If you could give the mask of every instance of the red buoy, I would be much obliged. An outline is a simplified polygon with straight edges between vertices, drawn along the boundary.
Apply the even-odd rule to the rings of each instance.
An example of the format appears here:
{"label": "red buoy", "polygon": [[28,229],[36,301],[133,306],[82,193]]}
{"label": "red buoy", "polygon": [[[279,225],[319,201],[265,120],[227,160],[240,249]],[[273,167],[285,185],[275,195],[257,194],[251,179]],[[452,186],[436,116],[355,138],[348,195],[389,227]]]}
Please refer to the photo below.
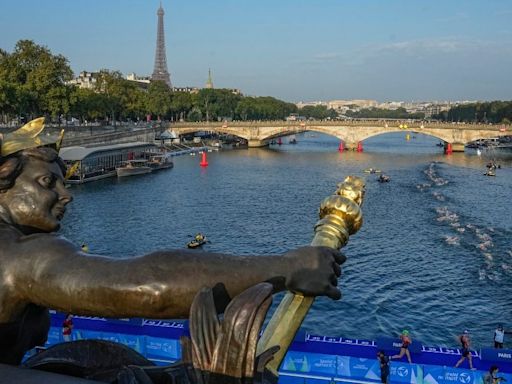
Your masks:
{"label": "red buoy", "polygon": [[363,152],[363,149],[362,142],[358,142],[357,147],[357,152]]}
{"label": "red buoy", "polygon": [[204,167],[208,166],[208,164],[206,152],[203,151],[202,154],[202,159],[200,163],[201,168],[202,167]]}
{"label": "red buoy", "polygon": [[447,143],[446,149],[445,150],[445,154],[452,154],[453,150],[452,148],[452,144],[451,143]]}
{"label": "red buoy", "polygon": [[344,150],[344,143],[345,142],[341,141],[340,142],[338,149],[339,152],[343,152]]}

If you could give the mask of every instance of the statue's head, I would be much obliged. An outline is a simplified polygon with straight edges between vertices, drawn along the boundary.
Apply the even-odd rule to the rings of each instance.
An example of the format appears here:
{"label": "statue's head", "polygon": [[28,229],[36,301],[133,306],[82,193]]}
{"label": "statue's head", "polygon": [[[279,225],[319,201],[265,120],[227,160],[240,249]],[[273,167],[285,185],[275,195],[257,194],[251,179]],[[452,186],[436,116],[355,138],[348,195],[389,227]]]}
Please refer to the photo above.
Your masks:
{"label": "statue's head", "polygon": [[48,147],[34,147],[21,150],[0,158],[0,220],[18,228],[25,233],[46,232],[52,232],[58,230],[65,211],[65,207],[72,199],[64,184],[64,176],[66,167],[55,149]]}

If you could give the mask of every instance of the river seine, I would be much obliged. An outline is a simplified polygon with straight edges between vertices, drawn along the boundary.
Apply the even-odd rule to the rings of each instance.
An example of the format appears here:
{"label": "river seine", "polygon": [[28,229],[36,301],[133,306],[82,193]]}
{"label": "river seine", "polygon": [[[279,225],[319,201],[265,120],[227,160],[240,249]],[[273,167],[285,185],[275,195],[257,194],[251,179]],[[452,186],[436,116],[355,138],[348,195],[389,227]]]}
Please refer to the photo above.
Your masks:
{"label": "river seine", "polygon": [[[512,329],[512,159],[487,150],[480,158],[474,153],[443,155],[434,138],[418,135],[407,142],[403,133],[378,136],[364,142],[365,153],[338,152],[336,138],[314,133],[297,135],[298,144],[292,146],[285,137],[283,145],[264,149],[228,150],[208,154],[209,167],[200,169],[198,156],[175,157],[175,168],[154,174],[122,179],[110,179],[71,188],[75,198],[68,210],[61,233],[77,244],[87,242],[91,252],[118,257],[128,257],[163,248],[184,248],[192,234],[201,231],[211,240],[204,250],[241,254],[268,254],[280,253],[310,243],[320,201],[335,190],[336,184],[349,174],[366,178],[367,192],[363,207],[364,225],[343,250],[348,257],[339,283],[344,294],[341,301],[318,298],[302,326],[312,334],[368,339],[399,334],[404,328],[409,330],[413,338],[429,345],[456,346],[456,336],[465,329],[471,330],[474,348],[491,346],[496,325],[502,322],[506,329]],[[495,155],[502,167],[495,177],[483,177],[486,162]],[[362,173],[368,167],[380,168],[391,177],[391,182],[381,184],[376,181],[377,176]],[[504,344],[512,346],[511,337]]]}

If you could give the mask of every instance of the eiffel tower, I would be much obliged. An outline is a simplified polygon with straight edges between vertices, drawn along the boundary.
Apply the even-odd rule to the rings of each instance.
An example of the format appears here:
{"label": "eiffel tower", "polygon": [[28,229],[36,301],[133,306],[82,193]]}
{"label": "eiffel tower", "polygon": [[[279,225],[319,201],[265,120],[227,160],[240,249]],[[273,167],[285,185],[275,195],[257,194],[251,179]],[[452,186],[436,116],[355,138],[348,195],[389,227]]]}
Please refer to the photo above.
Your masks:
{"label": "eiffel tower", "polygon": [[152,76],[151,75],[152,80],[156,80],[163,81],[170,87],[172,87],[169,73],[167,68],[166,51],[165,46],[164,27],[164,23],[163,21],[164,11],[160,2],[160,6],[157,12],[158,19],[157,36],[157,40],[155,57],[154,70]]}

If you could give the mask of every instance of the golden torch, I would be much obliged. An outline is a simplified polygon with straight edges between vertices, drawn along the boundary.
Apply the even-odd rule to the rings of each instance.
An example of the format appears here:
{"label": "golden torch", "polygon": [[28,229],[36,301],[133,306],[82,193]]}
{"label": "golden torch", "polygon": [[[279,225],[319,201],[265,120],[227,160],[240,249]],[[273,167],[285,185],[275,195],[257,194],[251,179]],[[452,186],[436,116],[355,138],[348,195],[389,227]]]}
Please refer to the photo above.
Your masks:
{"label": "golden torch", "polygon": [[[332,195],[324,199],[320,206],[319,213],[320,220],[316,224],[314,230],[315,234],[311,246],[324,246],[339,249],[346,245],[350,236],[359,230],[363,222],[361,208],[365,190],[365,185],[362,179],[354,176],[348,176],[343,182],[338,184],[336,192]],[[283,299],[270,320],[263,334],[258,343],[257,356],[275,345],[281,348],[266,366],[269,371],[277,377],[278,369],[295,335],[303,321],[314,300],[314,297],[288,292]]]}

